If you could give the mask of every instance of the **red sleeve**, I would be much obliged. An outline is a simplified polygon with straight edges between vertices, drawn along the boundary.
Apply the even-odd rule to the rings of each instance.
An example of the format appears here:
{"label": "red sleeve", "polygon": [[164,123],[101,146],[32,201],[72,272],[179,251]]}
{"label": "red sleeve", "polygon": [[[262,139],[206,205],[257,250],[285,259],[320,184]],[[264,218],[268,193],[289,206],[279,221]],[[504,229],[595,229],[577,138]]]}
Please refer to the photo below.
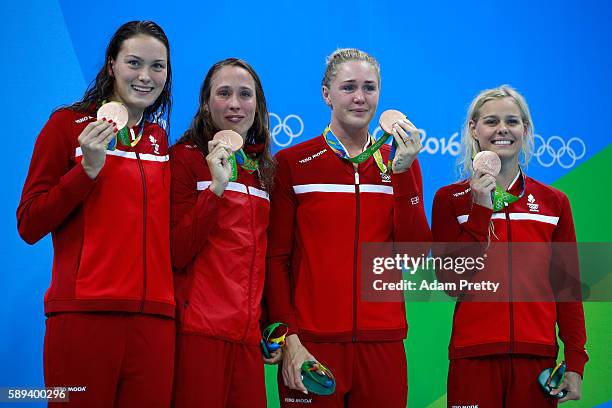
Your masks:
{"label": "red sleeve", "polygon": [[201,250],[205,244],[212,227],[217,223],[217,214],[221,198],[216,196],[208,187],[198,195],[197,188],[197,181],[194,165],[194,157],[200,158],[200,156],[190,155],[188,151],[182,150],[180,146],[176,146],[171,152],[170,156],[171,174],[171,243],[172,263],[175,269],[184,268]]}
{"label": "red sleeve", "polygon": [[[586,333],[584,313],[582,302],[557,302],[556,306],[557,310],[557,321],[559,328],[559,336],[564,344],[564,353],[568,371],[573,371],[583,376],[584,366],[588,360],[588,356],[585,349],[586,339]],[[553,234],[553,242],[566,243],[576,242],[574,224],[570,206],[567,198],[564,194],[562,200],[562,209],[557,226]],[[577,260],[577,254],[572,258]],[[563,251],[567,254],[567,248]]]}
{"label": "red sleeve", "polygon": [[291,299],[291,259],[294,243],[294,227],[297,202],[292,185],[289,165],[282,152],[277,155],[277,170],[273,190],[271,196],[271,202],[270,223],[268,231],[268,241],[267,264],[264,295],[268,308],[270,322],[283,322],[289,326],[289,333],[297,333],[295,313]]}
{"label": "red sleeve", "polygon": [[[439,189],[434,198],[432,213],[432,231],[434,243],[454,243],[458,242],[473,243],[487,243],[489,223],[492,215],[492,210],[477,204],[472,205],[467,221],[460,224],[457,218],[452,202],[452,198],[448,188]],[[478,257],[485,249],[484,245],[468,245],[463,253],[458,253],[455,247],[452,253],[444,252],[443,245],[434,245],[433,256],[461,256]],[[436,268],[436,275],[441,282],[454,282],[458,288],[460,279],[469,279],[470,275],[466,273],[462,275],[456,273],[450,269]],[[460,292],[447,292],[452,296],[458,296]]]}
{"label": "red sleeve", "polygon": [[53,114],[41,131],[35,144],[27,177],[24,185],[20,202],[17,211],[17,225],[20,236],[29,244],[33,244],[61,225],[75,208],[83,201],[95,185],[95,181],[89,178],[80,164],[75,166],[72,160],[75,152],[75,148],[70,121],[65,120],[64,114],[60,111]]}
{"label": "red sleeve", "polygon": [[452,203],[452,197],[445,191],[449,190],[442,188],[435,194],[432,212],[432,232],[434,242],[487,242],[489,224],[493,213],[491,209],[475,204],[472,205],[467,221],[461,224],[458,222]]}
{"label": "red sleeve", "polygon": [[[424,209],[423,198],[422,177],[418,160],[415,160],[408,171],[396,174],[392,174],[391,178],[394,192],[394,241],[399,242],[415,242],[430,243],[432,239],[431,231],[428,224]],[[424,252],[428,252],[429,248],[427,247]]]}

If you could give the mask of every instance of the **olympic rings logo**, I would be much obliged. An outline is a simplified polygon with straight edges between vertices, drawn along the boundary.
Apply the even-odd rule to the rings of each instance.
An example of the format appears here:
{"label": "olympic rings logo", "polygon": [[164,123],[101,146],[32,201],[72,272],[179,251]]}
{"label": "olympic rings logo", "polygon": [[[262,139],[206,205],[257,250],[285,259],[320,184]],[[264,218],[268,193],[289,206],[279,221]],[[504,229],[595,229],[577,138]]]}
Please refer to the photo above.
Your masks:
{"label": "olympic rings logo", "polygon": [[[292,114],[288,115],[282,121],[279,115],[269,112],[270,120],[270,135],[275,144],[281,147],[286,147],[290,145],[294,139],[299,137],[304,132],[304,124],[302,120],[298,115]],[[281,139],[286,139],[286,141],[282,142],[276,137],[282,133],[286,136]],[[272,126],[273,120],[277,123]]]}
{"label": "olympic rings logo", "polygon": [[[547,139],[535,133],[533,156],[541,166],[548,168],[556,164],[565,169],[571,168],[586,155],[586,146],[583,140],[577,137],[570,138],[567,142],[559,136],[552,136]],[[282,119],[276,113],[270,113],[271,126],[270,131],[274,143],[280,147],[286,147],[292,144],[293,140],[301,136],[304,130],[303,120],[297,115],[291,114]],[[460,155],[461,145],[458,132],[454,132],[449,139],[427,136],[425,129],[418,129],[423,147],[423,152],[430,154],[447,154],[454,156]],[[378,127],[372,132],[375,139],[381,136],[382,129]],[[282,133],[286,136],[280,141],[278,136]]]}
{"label": "olympic rings logo", "polygon": [[552,166],[556,163],[564,169],[568,169],[574,166],[578,160],[582,159],[586,153],[586,146],[583,140],[577,137],[570,138],[567,142],[559,136],[550,136],[547,141],[541,136],[535,133],[534,138],[534,150],[533,155],[538,161],[540,165],[547,168]]}

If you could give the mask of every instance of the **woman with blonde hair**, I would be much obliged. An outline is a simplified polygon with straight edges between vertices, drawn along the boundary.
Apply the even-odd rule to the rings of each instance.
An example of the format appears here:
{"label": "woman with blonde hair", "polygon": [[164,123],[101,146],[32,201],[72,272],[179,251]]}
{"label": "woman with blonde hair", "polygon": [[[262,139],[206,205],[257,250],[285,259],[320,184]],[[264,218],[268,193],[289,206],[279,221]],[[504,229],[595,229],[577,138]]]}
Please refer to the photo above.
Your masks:
{"label": "woman with blonde hair", "polygon": [[[435,243],[473,243],[489,253],[503,253],[502,258],[489,256],[486,270],[462,275],[462,279],[480,280],[487,272],[506,284],[507,297],[484,302],[465,294],[455,293],[460,296],[455,308],[452,333],[449,347],[448,406],[519,407],[528,399],[530,406],[554,406],[559,402],[579,399],[583,369],[588,358],[584,347],[586,340],[583,308],[580,299],[550,300],[538,296],[549,289],[549,276],[560,271],[548,255],[532,260],[540,254],[538,242],[574,246],[576,239],[569,201],[563,193],[528,176],[520,164],[528,162],[533,141],[533,123],[525,98],[514,89],[505,85],[481,92],[472,102],[467,115],[463,138],[463,168],[469,175],[468,179],[440,188],[435,196],[432,215],[432,231]],[[565,348],[566,373],[563,382],[548,394],[539,388],[538,377],[542,371],[555,366],[558,349],[556,333],[557,326]],[[499,173],[478,167],[472,169],[472,158],[481,151],[488,151],[488,156],[499,157]],[[458,274],[451,270],[442,270],[437,273],[441,280],[455,280]],[[533,253],[512,253],[518,248],[531,248]],[[538,297],[525,297],[535,289]],[[529,242],[531,247],[511,245]],[[527,282],[520,279],[529,274]],[[545,291],[540,291],[539,285],[543,285]],[[528,299],[522,302],[513,299]]]}
{"label": "woman with blonde hair", "polygon": [[[430,242],[431,236],[423,208],[421,171],[416,157],[421,148],[418,132],[405,120],[394,125],[392,133],[397,146],[395,157],[391,156],[388,144],[377,148],[368,128],[377,108],[380,91],[380,70],[378,62],[370,55],[358,49],[338,49],[329,57],[322,83],[322,97],[331,110],[330,123],[319,136],[277,153],[278,170],[272,195],[266,294],[271,319],[289,324],[289,331],[279,377],[279,393],[281,406],[298,406],[305,401],[314,406],[337,407],[405,407],[407,399],[407,368],[403,341],[407,332],[404,302],[365,302],[362,298],[360,260],[362,243],[405,241]],[[304,362],[316,360],[327,366],[335,374],[336,390],[331,396],[309,395],[302,379],[301,367]]]}

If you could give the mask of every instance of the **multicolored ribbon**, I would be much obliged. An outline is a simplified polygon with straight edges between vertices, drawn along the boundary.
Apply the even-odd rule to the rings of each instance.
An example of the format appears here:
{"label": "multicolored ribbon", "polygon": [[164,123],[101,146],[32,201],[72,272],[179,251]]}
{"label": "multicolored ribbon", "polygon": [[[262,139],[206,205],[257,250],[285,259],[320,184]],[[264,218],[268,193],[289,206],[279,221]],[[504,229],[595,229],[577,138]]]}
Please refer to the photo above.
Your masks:
{"label": "multicolored ribbon", "polygon": [[387,173],[387,170],[391,168],[391,164],[395,154],[396,148],[396,143],[394,139],[387,167],[384,163],[380,151],[380,147],[387,142],[392,135],[384,131],[382,136],[376,141],[369,133],[370,145],[362,152],[354,157],[350,157],[341,143],[331,130],[330,126],[328,125],[323,132],[323,136],[330,149],[339,157],[354,163],[359,164],[365,161],[372,156],[373,156],[376,163],[382,173]]}
{"label": "multicolored ribbon", "polygon": [[258,160],[249,158],[244,151],[241,149],[231,154],[228,160],[232,169],[232,173],[230,177],[230,181],[236,181],[237,177],[237,165],[239,165],[244,169],[250,173],[252,173],[258,169]]}
{"label": "multicolored ribbon", "polygon": [[[130,140],[130,129],[127,125],[123,128],[119,130],[115,138],[111,139],[106,149],[112,151],[116,150],[116,140],[118,140],[123,146],[128,147],[134,147],[141,139],[143,134],[144,128],[144,117],[141,117],[140,124],[140,130],[138,136],[134,140]],[[105,100],[99,105],[101,106],[108,102]]]}
{"label": "multicolored ribbon", "polygon": [[261,350],[266,358],[271,358],[271,353],[277,350],[285,345],[285,338],[288,333],[289,328],[287,324],[279,322],[275,322],[267,326],[264,330],[262,334],[262,338],[260,342]]}
{"label": "multicolored ribbon", "polygon": [[521,178],[522,186],[521,193],[517,196],[505,191],[497,185],[495,189],[492,193],[493,209],[494,212],[497,212],[501,210],[505,207],[515,202],[520,199],[524,195],[525,189],[525,182],[523,174],[519,166],[519,174]]}

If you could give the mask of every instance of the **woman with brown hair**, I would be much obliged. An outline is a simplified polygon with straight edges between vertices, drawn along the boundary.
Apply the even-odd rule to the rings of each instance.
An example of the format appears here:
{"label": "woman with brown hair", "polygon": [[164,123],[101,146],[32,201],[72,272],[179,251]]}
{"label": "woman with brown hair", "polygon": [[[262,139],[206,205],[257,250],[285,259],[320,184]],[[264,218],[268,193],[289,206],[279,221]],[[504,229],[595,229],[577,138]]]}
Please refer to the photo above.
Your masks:
{"label": "woman with brown hair", "polygon": [[[252,67],[243,60],[230,58],[212,65],[201,87],[199,107],[190,127],[171,151],[172,183],[172,259],[174,268],[178,317],[177,353],[174,403],[176,407],[266,407],[264,373],[259,345],[261,336],[259,323],[261,311],[269,210],[269,192],[272,182],[274,163],[271,157],[268,112],[261,82]],[[236,132],[243,147],[239,149],[226,142],[212,138],[220,130]],[[265,362],[274,363],[281,357],[279,350]]]}

